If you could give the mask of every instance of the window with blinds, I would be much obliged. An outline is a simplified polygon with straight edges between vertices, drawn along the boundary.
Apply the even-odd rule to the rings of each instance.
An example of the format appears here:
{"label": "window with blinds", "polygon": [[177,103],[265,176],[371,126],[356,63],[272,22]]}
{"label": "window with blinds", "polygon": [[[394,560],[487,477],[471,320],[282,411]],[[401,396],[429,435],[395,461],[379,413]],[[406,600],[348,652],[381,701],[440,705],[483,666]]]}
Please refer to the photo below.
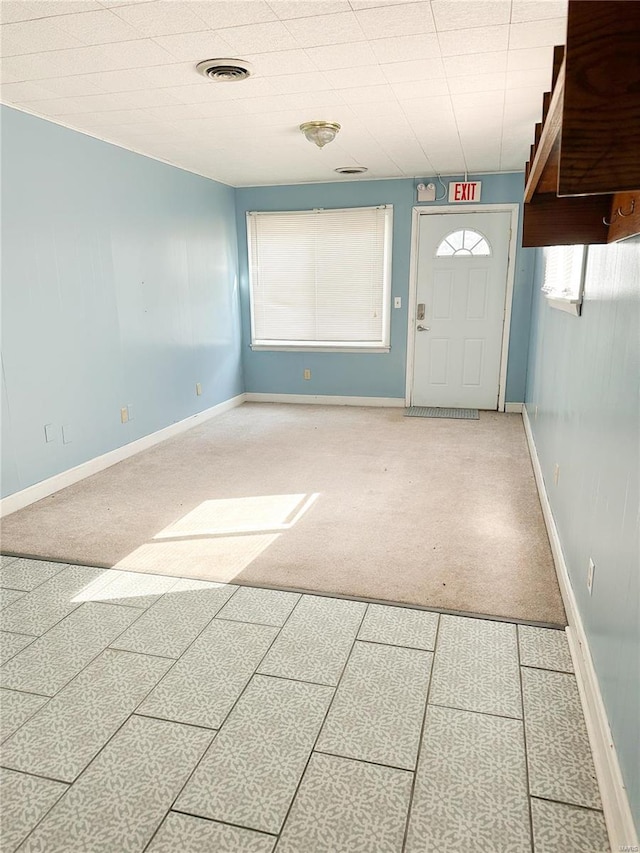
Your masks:
{"label": "window with blinds", "polygon": [[253,348],[318,348],[389,349],[392,206],[287,212],[251,212],[247,214],[252,344]]}
{"label": "window with blinds", "polygon": [[587,249],[585,245],[571,245],[567,246],[553,246],[544,248],[544,281],[542,289],[552,306],[579,315],[582,301]]}

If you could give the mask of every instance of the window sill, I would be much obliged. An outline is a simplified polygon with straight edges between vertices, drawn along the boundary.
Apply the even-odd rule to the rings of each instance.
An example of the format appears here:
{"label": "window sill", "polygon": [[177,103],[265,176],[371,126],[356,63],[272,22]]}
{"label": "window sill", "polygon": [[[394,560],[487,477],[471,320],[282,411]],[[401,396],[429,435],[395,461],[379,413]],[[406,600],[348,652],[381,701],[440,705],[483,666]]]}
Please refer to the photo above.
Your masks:
{"label": "window sill", "polygon": [[560,298],[547,296],[546,299],[549,306],[555,309],[569,313],[575,316],[580,316],[582,303],[581,300]]}
{"label": "window sill", "polygon": [[325,345],[304,345],[250,344],[250,348],[255,352],[305,352],[318,353],[325,352],[340,353],[363,354],[373,354],[388,353],[390,350],[390,346],[374,346]]}

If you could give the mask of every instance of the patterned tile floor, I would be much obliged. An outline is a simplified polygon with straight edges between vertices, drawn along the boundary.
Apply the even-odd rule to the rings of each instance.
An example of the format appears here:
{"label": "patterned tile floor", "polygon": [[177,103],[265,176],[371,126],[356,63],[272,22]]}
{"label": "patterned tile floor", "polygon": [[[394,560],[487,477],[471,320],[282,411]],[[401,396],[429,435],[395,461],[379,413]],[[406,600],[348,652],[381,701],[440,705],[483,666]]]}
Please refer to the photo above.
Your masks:
{"label": "patterned tile floor", "polygon": [[565,634],[560,631],[361,602],[3,557],[0,569],[2,648],[0,711],[2,824],[0,844],[3,851],[156,853],[212,851],[236,853],[410,853],[473,850],[477,853],[605,853],[609,848],[591,754]]}

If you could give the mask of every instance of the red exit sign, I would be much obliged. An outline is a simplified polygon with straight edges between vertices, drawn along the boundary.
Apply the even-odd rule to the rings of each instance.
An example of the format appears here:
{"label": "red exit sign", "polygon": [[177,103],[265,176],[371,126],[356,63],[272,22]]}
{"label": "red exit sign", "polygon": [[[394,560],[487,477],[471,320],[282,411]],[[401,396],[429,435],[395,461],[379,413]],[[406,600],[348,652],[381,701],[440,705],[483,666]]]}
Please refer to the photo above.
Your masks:
{"label": "red exit sign", "polygon": [[449,182],[449,191],[448,202],[479,202],[481,197],[481,182]]}

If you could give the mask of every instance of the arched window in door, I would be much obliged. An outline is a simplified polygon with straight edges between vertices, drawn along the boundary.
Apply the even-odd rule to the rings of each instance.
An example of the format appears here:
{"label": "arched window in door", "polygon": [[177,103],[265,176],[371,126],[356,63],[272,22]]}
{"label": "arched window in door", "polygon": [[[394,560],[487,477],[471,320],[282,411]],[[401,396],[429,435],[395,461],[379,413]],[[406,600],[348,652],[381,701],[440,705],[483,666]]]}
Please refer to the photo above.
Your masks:
{"label": "arched window in door", "polygon": [[443,239],[439,245],[436,252],[436,257],[461,256],[491,256],[491,248],[486,238],[476,231],[469,229],[461,229],[452,232]]}

